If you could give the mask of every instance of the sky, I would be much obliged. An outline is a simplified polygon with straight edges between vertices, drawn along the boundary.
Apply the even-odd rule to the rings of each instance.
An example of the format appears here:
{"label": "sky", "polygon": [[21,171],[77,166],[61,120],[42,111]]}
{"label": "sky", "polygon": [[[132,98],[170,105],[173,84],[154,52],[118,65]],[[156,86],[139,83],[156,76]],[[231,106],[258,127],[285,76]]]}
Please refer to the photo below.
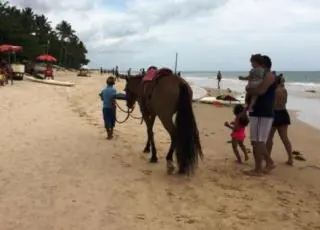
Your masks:
{"label": "sky", "polygon": [[113,68],[116,64],[122,69],[135,69],[146,68],[151,65],[174,68],[175,54],[178,51],[178,70],[187,71],[246,70],[250,68],[249,58],[254,52],[269,55],[273,63],[273,69],[280,70],[320,70],[320,0],[314,0],[75,0],[54,1],[50,0],[11,0],[10,3],[21,7],[32,7],[36,12],[45,14],[54,26],[63,19],[70,22],[80,39],[84,41],[89,53],[90,67],[98,67]]}

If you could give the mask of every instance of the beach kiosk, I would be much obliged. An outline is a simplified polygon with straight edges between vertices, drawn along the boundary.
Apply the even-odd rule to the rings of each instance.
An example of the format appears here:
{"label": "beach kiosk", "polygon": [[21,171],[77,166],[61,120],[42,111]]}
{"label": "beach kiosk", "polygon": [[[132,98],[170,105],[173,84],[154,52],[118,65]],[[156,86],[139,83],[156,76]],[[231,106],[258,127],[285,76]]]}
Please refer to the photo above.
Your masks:
{"label": "beach kiosk", "polygon": [[88,66],[84,65],[82,67],[81,65],[80,71],[77,76],[80,77],[90,77],[89,73],[89,69]]}

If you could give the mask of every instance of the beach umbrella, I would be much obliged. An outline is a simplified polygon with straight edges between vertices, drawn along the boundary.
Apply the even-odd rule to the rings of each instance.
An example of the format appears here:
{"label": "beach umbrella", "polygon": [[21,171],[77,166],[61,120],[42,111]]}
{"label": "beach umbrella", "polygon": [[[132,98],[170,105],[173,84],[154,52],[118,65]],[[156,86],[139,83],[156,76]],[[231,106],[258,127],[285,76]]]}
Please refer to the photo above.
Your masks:
{"label": "beach umbrella", "polygon": [[8,44],[4,44],[0,45],[0,52],[8,53],[9,64],[11,62],[10,57],[10,53],[14,53],[15,54],[17,52],[22,51],[23,48],[21,46],[17,46]]}
{"label": "beach umbrella", "polygon": [[22,51],[23,48],[20,46],[11,45],[7,44],[2,44],[4,45],[0,45],[0,52],[15,52]]}
{"label": "beach umbrella", "polygon": [[36,58],[36,60],[46,62],[55,62],[57,61],[56,58],[50,55],[46,54],[43,54],[39,56]]}

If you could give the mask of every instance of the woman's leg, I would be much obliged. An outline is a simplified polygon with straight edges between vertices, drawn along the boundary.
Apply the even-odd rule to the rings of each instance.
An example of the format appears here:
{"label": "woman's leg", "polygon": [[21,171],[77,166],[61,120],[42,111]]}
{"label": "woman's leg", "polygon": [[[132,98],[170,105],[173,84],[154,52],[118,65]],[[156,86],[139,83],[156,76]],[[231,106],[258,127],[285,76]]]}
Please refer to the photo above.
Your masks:
{"label": "woman's leg", "polygon": [[278,127],[278,133],[280,137],[288,155],[288,159],[287,164],[289,165],[293,165],[292,145],[288,137],[288,125],[286,125]]}
{"label": "woman's leg", "polygon": [[273,141],[275,133],[277,129],[276,127],[272,127],[270,131],[266,145],[267,145],[267,149],[270,156],[271,156],[272,149],[273,145]]}

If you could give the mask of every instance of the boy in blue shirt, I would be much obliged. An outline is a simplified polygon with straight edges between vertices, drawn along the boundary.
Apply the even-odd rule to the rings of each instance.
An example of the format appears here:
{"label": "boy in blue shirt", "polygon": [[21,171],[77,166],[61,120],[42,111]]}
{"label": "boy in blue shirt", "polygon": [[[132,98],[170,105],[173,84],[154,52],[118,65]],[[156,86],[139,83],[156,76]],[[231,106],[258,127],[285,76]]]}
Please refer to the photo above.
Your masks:
{"label": "boy in blue shirt", "polygon": [[101,99],[103,102],[103,117],[105,126],[107,133],[107,139],[109,140],[113,138],[113,130],[115,126],[116,116],[116,111],[115,98],[117,94],[117,91],[113,87],[115,83],[115,79],[112,77],[108,77],[106,82],[107,86],[103,89],[99,95]]}

